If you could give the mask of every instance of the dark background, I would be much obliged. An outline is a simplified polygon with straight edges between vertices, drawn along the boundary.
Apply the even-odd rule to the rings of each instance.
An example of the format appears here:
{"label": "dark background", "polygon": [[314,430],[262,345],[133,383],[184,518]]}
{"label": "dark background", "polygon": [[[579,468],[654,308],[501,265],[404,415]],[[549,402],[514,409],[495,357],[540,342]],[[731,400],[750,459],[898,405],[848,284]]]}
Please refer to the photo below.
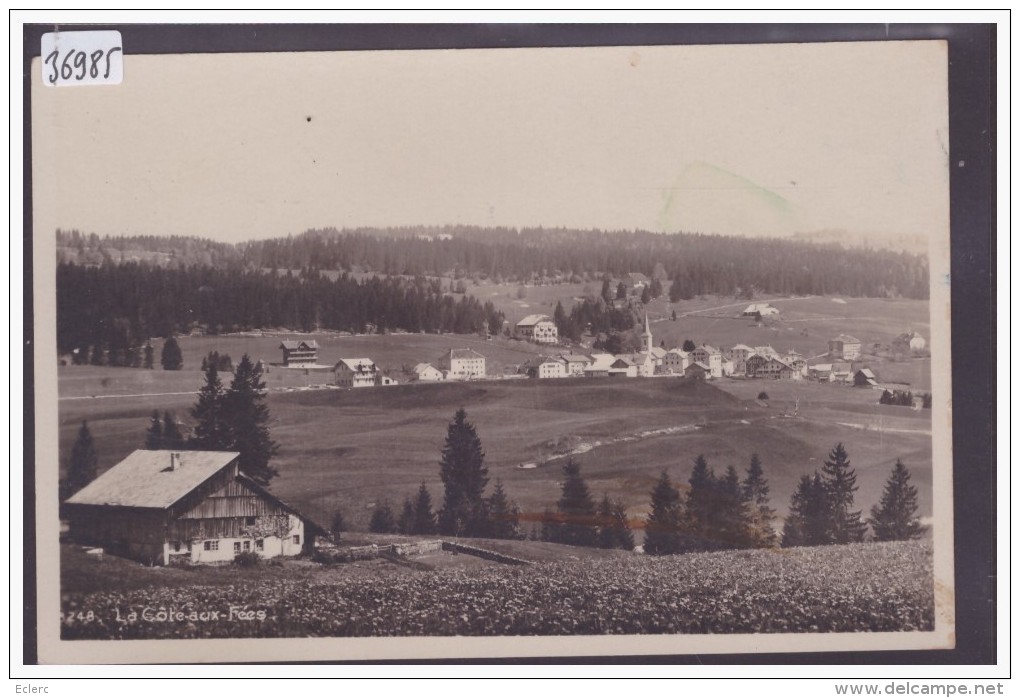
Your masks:
{"label": "dark background", "polygon": [[922,651],[564,658],[457,661],[446,663],[500,663],[773,664],[994,664],[996,660],[996,525],[994,465],[995,397],[995,199],[995,26],[978,24],[790,24],[780,25],[648,24],[324,25],[25,25],[23,71],[25,164],[24,276],[25,318],[24,548],[25,552],[24,662],[37,662],[35,544],[33,337],[30,60],[39,54],[41,34],[58,29],[120,30],[125,55],[140,54],[446,49],[540,47],[869,41],[944,39],[949,42],[950,163],[966,162],[966,167],[951,166],[951,265],[956,611],[956,650]]}

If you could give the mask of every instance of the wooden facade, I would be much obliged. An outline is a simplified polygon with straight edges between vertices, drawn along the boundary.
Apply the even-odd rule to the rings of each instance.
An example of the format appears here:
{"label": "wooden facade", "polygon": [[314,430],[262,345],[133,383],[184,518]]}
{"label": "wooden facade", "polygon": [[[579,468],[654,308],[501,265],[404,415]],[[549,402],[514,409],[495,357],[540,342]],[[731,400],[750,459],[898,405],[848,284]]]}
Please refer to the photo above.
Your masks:
{"label": "wooden facade", "polygon": [[[265,558],[296,555],[311,549],[315,535],[325,535],[325,531],[275,497],[239,471],[238,462],[235,456],[225,466],[210,470],[210,475],[167,505],[138,506],[131,503],[130,492],[119,490],[114,498],[123,502],[95,503],[102,500],[102,478],[93,483],[81,501],[69,500],[67,507],[72,539],[80,543],[100,546],[112,553],[153,565],[168,564],[173,560],[185,560],[194,563],[231,561],[238,553],[253,552]],[[151,476],[156,479],[162,474],[172,475],[172,468]]]}

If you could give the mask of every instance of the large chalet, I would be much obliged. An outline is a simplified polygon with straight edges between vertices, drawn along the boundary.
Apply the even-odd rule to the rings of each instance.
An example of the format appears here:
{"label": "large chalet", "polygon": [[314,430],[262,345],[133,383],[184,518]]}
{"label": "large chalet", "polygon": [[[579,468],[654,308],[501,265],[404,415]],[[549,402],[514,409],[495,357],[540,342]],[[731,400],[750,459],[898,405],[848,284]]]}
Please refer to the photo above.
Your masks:
{"label": "large chalet", "polygon": [[279,347],[283,353],[283,365],[286,367],[309,367],[316,366],[318,362],[318,343],[314,340],[284,340]]}
{"label": "large chalet", "polygon": [[238,452],[137,450],[66,501],[71,539],[79,543],[103,547],[111,553],[152,565],[166,565],[175,561],[198,563],[230,561],[240,553],[251,552],[265,558],[296,555],[311,548],[316,535],[326,536],[322,528],[274,496],[239,470]]}

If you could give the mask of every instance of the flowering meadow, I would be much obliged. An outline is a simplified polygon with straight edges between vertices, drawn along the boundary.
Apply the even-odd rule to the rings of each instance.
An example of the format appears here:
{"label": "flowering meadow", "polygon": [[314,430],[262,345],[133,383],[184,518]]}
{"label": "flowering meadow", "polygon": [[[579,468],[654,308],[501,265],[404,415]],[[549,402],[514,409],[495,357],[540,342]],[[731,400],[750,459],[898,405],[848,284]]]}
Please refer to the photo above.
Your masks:
{"label": "flowering meadow", "polygon": [[62,606],[62,636],[66,639],[517,635],[831,632],[932,630],[934,613],[931,541],[916,541],[776,550],[738,551],[658,557],[640,556],[536,563],[524,566],[491,565],[474,570],[424,570],[387,576],[318,579],[280,577],[222,584],[65,594]]}

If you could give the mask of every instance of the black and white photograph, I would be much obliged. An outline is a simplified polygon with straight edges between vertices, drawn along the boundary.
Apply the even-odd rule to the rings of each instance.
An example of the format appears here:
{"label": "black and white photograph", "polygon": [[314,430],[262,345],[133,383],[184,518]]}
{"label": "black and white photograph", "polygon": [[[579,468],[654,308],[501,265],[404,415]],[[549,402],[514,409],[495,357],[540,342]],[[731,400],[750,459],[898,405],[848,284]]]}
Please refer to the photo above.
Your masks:
{"label": "black and white photograph", "polygon": [[[955,640],[950,248],[948,42],[927,40],[375,50],[134,53],[127,30],[111,49],[70,53],[76,27],[67,27],[50,54],[33,59],[31,81],[31,214],[35,299],[35,472],[40,662],[236,662],[228,640],[244,640],[243,661],[759,653],[953,649]],[[123,67],[117,84],[101,83],[108,63]]]}

